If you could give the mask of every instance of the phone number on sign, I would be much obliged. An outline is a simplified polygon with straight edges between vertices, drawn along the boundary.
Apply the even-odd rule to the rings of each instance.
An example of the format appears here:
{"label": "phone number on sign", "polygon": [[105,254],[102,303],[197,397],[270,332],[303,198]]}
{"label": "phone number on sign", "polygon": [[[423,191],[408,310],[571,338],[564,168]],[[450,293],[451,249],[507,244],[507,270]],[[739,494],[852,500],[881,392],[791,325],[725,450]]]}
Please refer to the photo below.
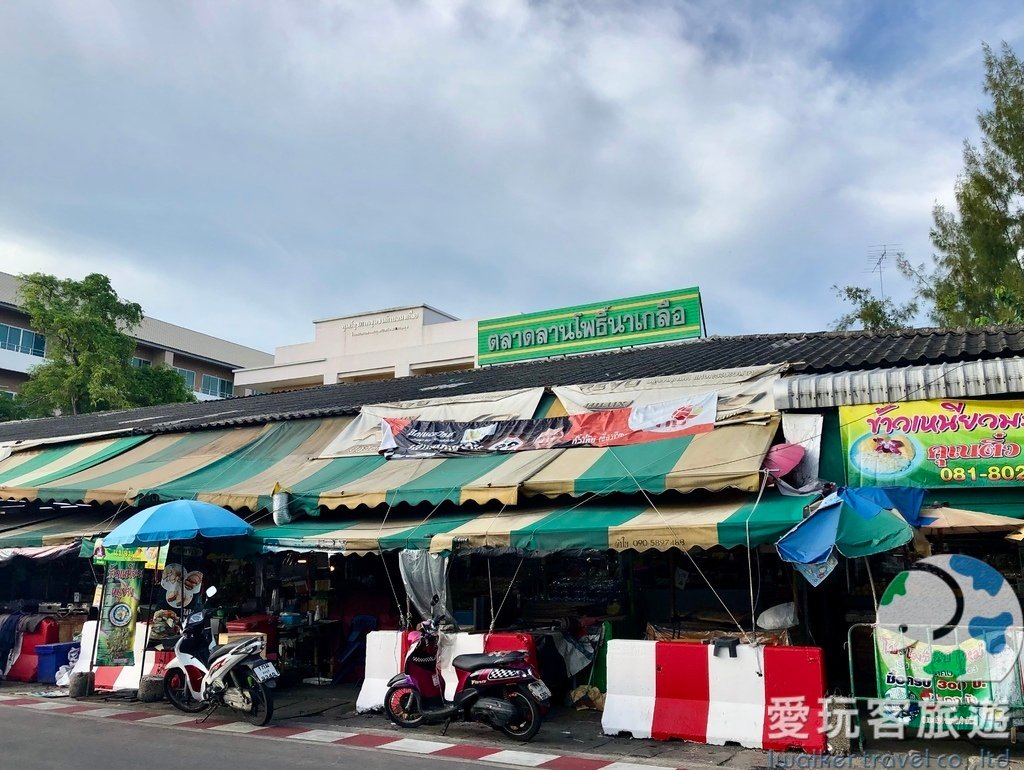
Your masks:
{"label": "phone number on sign", "polygon": [[939,469],[939,478],[945,482],[954,481],[977,480],[981,479],[995,482],[1002,481],[1024,481],[1024,465],[1005,465],[1001,466],[991,466],[984,468],[966,467],[968,468],[958,467],[954,468],[946,467]]}

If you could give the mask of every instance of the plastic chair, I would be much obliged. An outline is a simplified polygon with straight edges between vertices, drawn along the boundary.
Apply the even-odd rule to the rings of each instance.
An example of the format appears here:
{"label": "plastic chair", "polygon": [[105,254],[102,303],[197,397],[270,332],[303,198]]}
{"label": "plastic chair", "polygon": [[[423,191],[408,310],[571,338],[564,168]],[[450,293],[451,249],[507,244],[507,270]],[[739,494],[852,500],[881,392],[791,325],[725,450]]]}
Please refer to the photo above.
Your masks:
{"label": "plastic chair", "polygon": [[366,644],[366,638],[369,633],[376,630],[378,625],[377,618],[371,615],[357,615],[352,618],[350,631],[343,647],[338,654],[336,672],[331,684],[338,684],[346,679],[357,668],[365,664]]}

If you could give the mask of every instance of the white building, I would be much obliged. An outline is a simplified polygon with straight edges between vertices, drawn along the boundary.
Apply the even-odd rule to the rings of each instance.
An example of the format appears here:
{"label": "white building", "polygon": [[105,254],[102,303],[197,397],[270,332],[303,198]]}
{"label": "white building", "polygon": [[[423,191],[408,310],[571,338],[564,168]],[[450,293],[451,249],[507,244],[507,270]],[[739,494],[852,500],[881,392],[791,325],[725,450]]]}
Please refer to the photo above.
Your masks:
{"label": "white building", "polygon": [[410,375],[471,369],[475,366],[477,349],[477,320],[463,321],[427,305],[416,305],[314,321],[314,341],[279,347],[275,351],[273,364],[235,370],[234,386],[266,392],[338,383],[388,379]]}

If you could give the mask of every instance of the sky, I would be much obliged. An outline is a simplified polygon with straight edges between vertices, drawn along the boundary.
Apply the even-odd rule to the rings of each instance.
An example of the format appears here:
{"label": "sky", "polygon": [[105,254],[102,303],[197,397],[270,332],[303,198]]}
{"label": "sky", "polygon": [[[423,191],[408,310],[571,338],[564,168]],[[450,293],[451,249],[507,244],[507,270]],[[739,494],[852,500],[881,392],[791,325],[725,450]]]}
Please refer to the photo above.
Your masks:
{"label": "sky", "polygon": [[[881,243],[917,262],[931,262],[931,207],[951,203],[964,139],[977,139],[976,112],[984,106],[982,44],[1006,41],[1024,53],[1024,5],[1006,2],[766,2],[381,0],[341,2],[148,2],[8,0],[0,5],[0,271],[41,271],[78,279],[91,271],[108,274],[121,296],[141,303],[148,315],[268,351],[312,338],[314,319],[410,304],[427,303],[461,318],[487,318],[699,285],[709,334],[736,334],[825,330],[846,309],[830,289],[837,283],[878,287],[868,257]],[[892,265],[884,274],[886,292],[899,301],[912,294]]]}

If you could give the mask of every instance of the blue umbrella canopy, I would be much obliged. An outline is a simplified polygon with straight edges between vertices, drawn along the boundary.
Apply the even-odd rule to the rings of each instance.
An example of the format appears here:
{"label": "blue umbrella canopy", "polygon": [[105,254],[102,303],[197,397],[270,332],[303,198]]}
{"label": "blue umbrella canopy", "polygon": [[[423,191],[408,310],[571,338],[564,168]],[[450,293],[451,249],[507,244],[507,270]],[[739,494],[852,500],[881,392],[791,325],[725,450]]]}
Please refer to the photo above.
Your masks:
{"label": "blue umbrella canopy", "polygon": [[133,546],[165,543],[172,540],[188,540],[198,536],[213,538],[250,535],[253,531],[253,527],[235,514],[221,507],[209,503],[193,500],[177,500],[156,505],[139,512],[125,521],[103,538],[103,546]]}

